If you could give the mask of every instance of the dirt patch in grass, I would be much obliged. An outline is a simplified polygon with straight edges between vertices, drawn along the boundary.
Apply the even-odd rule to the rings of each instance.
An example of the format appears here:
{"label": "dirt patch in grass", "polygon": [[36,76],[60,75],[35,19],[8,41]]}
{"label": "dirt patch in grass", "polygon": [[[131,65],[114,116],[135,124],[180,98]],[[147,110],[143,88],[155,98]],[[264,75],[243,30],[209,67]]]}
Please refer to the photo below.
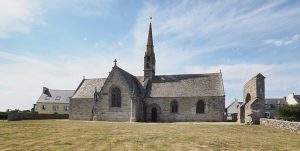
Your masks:
{"label": "dirt patch in grass", "polygon": [[224,123],[226,124],[208,123],[160,123],[156,124],[148,123],[104,122],[89,122],[61,120],[40,120],[38,121],[24,121],[8,122],[6,121],[0,122],[0,150],[294,150],[300,150],[300,135],[283,130],[257,125],[252,126]]}

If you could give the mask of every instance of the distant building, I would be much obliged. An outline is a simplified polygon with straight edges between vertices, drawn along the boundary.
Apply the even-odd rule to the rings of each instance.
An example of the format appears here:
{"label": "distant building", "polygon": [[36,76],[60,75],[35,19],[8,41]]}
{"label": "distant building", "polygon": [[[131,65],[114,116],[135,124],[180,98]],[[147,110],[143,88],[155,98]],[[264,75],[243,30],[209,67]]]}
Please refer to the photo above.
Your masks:
{"label": "distant building", "polygon": [[59,90],[49,89],[45,87],[43,87],[43,91],[37,102],[35,106],[35,111],[36,111],[40,114],[56,114],[54,113],[61,114],[69,114],[69,103],[70,99],[73,95],[75,91],[73,90]]}
{"label": "distant building", "polygon": [[265,117],[267,118],[271,118],[271,119],[275,117],[277,114],[277,110],[279,107],[280,106],[286,104],[287,104],[286,99],[285,97],[281,98],[266,98],[265,101]]}
{"label": "distant building", "polygon": [[237,116],[239,107],[243,102],[238,102],[238,99],[234,99],[236,100],[232,102],[226,109],[226,113],[227,117],[226,115],[226,120],[232,121],[236,121],[237,120]]}
{"label": "distant building", "polygon": [[294,95],[294,93],[291,93],[287,95],[286,100],[287,104],[291,105],[298,104],[300,103],[300,95]]}

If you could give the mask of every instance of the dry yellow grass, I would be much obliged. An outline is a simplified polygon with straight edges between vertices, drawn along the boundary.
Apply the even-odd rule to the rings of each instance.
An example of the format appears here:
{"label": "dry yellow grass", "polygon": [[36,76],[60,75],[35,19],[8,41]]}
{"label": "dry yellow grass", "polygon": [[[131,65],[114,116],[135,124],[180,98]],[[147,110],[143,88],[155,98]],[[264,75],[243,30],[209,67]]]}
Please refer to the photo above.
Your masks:
{"label": "dry yellow grass", "polygon": [[83,121],[53,120],[43,120],[39,121],[20,121],[14,122],[0,121],[0,150],[90,150],[166,150],[254,150],[300,150],[300,134],[295,134],[284,130],[276,129],[258,125],[254,126],[239,125],[192,123],[135,123],[113,122],[87,122]]}

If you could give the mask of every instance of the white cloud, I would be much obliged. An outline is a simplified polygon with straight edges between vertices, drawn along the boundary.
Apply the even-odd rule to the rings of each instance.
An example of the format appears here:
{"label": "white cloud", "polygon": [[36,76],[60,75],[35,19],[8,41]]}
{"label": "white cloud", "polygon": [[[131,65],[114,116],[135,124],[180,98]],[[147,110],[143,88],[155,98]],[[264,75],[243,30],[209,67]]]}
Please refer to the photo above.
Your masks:
{"label": "white cloud", "polygon": [[48,59],[38,56],[34,56],[22,55],[5,52],[0,52],[0,59],[2,62],[0,65],[0,71],[2,71],[0,77],[0,103],[1,105],[0,110],[19,108],[20,109],[29,109],[39,96],[42,88],[44,86],[55,89],[75,89],[84,75],[86,78],[105,77],[107,76],[113,65],[113,59],[118,58],[118,66],[135,75],[141,75],[142,71],[142,60],[143,56],[138,57],[141,59],[132,59],[133,54],[106,54],[87,54],[84,56],[61,56],[57,58]]}
{"label": "white cloud", "polygon": [[118,42],[117,43],[118,46],[123,46],[123,42],[120,41]]}
{"label": "white cloud", "polygon": [[[133,54],[123,54],[119,53],[111,54],[104,54],[94,53],[86,54],[83,56],[62,56],[51,58],[41,56],[25,55],[11,53],[0,51],[0,62],[1,60],[0,69],[1,72],[0,77],[0,111],[3,111],[7,109],[30,109],[33,103],[35,103],[41,93],[43,85],[44,86],[54,89],[76,89],[83,76],[87,78],[92,78],[107,77],[113,65],[114,65],[113,61],[116,57],[118,60],[118,66],[135,75],[142,75],[142,70],[143,62],[138,62],[132,59]],[[143,59],[143,56],[139,57]]]}
{"label": "white cloud", "polygon": [[30,33],[33,25],[44,25],[45,23],[41,18],[42,10],[39,4],[39,1],[35,0],[1,0],[0,3],[0,38],[5,38],[10,36],[11,34],[16,33]]}
{"label": "white cloud", "polygon": [[271,44],[277,46],[282,46],[284,43],[284,41],[272,39],[267,39],[269,40],[265,40],[265,44]]}
{"label": "white cloud", "polygon": [[298,40],[300,37],[300,35],[298,34],[297,34],[293,36],[292,39],[293,40]]}
{"label": "white cloud", "polygon": [[[141,53],[144,47],[145,43],[148,19],[151,15],[153,18],[153,28],[154,40],[160,42],[156,44],[156,48],[168,53],[166,54],[171,54],[174,52],[184,52],[184,50],[191,50],[198,51],[193,55],[196,56],[205,53],[221,50],[221,48],[225,48],[237,46],[251,46],[256,45],[261,41],[265,40],[267,36],[291,32],[291,29],[299,28],[300,24],[298,20],[300,13],[299,5],[285,7],[278,9],[279,6],[285,5],[285,1],[258,2],[252,1],[224,1],[220,2],[202,1],[182,1],[178,2],[166,2],[162,4],[150,3],[145,4],[140,10],[136,23],[132,30],[133,35],[135,42],[135,50],[137,53]],[[266,42],[268,43],[278,45],[289,44],[294,41],[287,41],[283,42],[275,39],[271,39]],[[163,50],[159,48],[164,48]]]}
{"label": "white cloud", "polygon": [[116,4],[116,1],[114,0],[104,1],[106,0],[71,0],[73,1],[67,0],[49,0],[47,1],[43,1],[41,2],[44,8],[48,10],[46,11],[54,11],[58,9],[63,9],[63,10],[67,8],[67,10],[69,13],[71,12],[77,15],[83,16],[85,17],[89,16],[90,17],[96,17],[110,15],[111,11],[112,11],[116,12],[115,8],[112,7]]}
{"label": "white cloud", "polygon": [[297,34],[293,36],[289,39],[287,40],[268,39],[263,42],[266,44],[274,45],[275,46],[279,46],[288,45],[296,42],[296,40],[297,42],[300,36],[299,34]]}

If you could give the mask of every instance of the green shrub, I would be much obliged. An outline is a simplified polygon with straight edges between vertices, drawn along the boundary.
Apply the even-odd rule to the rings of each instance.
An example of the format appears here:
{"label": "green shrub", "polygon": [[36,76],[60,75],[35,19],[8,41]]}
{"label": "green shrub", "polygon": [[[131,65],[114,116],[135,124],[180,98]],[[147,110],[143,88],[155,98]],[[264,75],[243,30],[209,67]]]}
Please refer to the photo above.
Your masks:
{"label": "green shrub", "polygon": [[0,120],[7,120],[8,114],[7,112],[0,112]]}
{"label": "green shrub", "polygon": [[277,117],[275,118],[279,119],[291,121],[300,121],[300,104],[295,104],[297,105],[283,105],[279,107],[277,111],[278,113]]}

